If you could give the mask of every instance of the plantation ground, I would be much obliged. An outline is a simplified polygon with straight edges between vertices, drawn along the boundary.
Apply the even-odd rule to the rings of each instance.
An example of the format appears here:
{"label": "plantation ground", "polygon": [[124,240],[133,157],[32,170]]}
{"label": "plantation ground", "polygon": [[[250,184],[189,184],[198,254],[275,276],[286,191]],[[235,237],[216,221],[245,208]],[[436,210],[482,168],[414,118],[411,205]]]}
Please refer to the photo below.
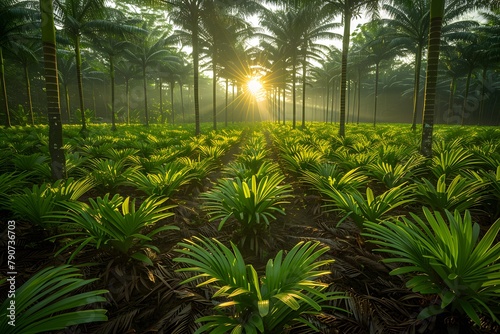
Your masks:
{"label": "plantation ground", "polygon": [[[438,295],[414,293],[405,286],[411,274],[389,275],[402,264],[380,262],[391,255],[377,252],[378,247],[360,232],[365,220],[376,222],[408,217],[413,213],[422,217],[422,205],[436,211],[469,210],[484,234],[500,215],[500,129],[480,127],[436,127],[433,159],[425,159],[418,154],[420,134],[411,132],[408,125],[349,126],[346,138],[339,138],[337,126],[329,124],[311,124],[305,129],[292,129],[288,126],[266,123],[250,125],[235,125],[217,132],[205,130],[200,137],[191,137],[191,128],[126,127],[113,134],[104,126],[92,126],[89,138],[81,139],[75,126],[65,128],[68,175],[73,181],[84,180],[92,185],[78,198],[69,201],[88,203],[107,194],[135,198],[137,207],[151,195],[163,194],[174,215],[157,221],[155,227],[175,225],[180,229],[157,233],[151,242],[160,252],[136,242],[129,252],[124,253],[110,247],[97,247],[91,242],[76,255],[72,263],[79,265],[87,278],[99,278],[89,289],[108,289],[107,302],[102,305],[108,312],[108,322],[82,325],[67,330],[72,333],[193,333],[196,329],[195,319],[212,313],[215,300],[210,299],[210,289],[181,283],[189,274],[174,272],[182,265],[172,260],[180,254],[174,251],[178,242],[197,236],[213,237],[226,244],[246,245],[240,224],[232,217],[218,230],[220,219],[212,220],[216,214],[207,209],[207,194],[215,192],[223,179],[244,179],[259,173],[261,178],[274,173],[284,178],[279,187],[289,185],[290,191],[285,203],[277,205],[286,213],[274,212],[275,220],[271,219],[268,232],[259,232],[251,249],[242,249],[246,261],[262,272],[268,259],[272,258],[281,250],[289,250],[300,241],[319,241],[330,248],[325,257],[335,260],[322,280],[330,285],[327,290],[344,292],[350,298],[333,303],[349,312],[328,309],[309,320],[323,333],[444,333],[447,329],[460,328],[460,333],[497,333],[500,329],[485,312],[481,317],[481,326],[476,325],[464,314],[446,312],[420,321],[416,316],[426,307],[442,303]],[[46,127],[5,129],[0,135],[2,176],[0,188],[2,217],[17,220],[18,286],[42,268],[65,263],[76,250],[76,244],[58,253],[74,236],[53,238],[70,230],[62,218],[57,222],[49,216],[66,208],[48,200],[50,188]],[[142,178],[155,174],[164,176],[157,185]],[[130,255],[137,250],[151,260],[152,265]],[[296,326],[287,330],[293,333],[305,333],[307,328]],[[499,306],[497,293],[491,305],[495,311]],[[3,283],[0,293],[5,296],[7,286]],[[149,225],[142,233],[153,230]]]}

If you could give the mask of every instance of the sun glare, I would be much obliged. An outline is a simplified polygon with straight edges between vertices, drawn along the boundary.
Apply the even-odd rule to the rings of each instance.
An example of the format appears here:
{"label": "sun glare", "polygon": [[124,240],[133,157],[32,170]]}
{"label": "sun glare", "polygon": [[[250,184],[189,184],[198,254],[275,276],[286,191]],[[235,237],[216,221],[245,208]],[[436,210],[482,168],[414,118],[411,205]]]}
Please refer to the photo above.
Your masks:
{"label": "sun glare", "polygon": [[247,87],[249,92],[256,97],[260,97],[262,95],[263,91],[263,86],[259,78],[253,77],[247,82]]}

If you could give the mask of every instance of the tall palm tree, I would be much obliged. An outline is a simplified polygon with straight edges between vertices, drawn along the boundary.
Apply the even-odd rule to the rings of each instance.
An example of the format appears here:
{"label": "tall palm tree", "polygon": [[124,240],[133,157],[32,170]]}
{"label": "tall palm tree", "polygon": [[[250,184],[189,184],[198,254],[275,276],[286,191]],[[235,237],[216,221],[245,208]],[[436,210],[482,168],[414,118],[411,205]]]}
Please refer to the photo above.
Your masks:
{"label": "tall palm tree", "polygon": [[141,75],[141,71],[140,67],[124,59],[120,59],[115,65],[115,69],[118,74],[124,79],[125,83],[125,88],[126,110],[126,121],[129,126],[130,122],[130,80]]}
{"label": "tall palm tree", "polygon": [[341,37],[337,34],[333,33],[331,30],[339,26],[339,24],[329,22],[331,19],[329,12],[321,7],[313,3],[307,4],[300,8],[298,21],[300,22],[301,34],[298,38],[300,38],[300,52],[302,63],[302,127],[305,127],[306,86],[306,75],[308,62],[308,58],[311,58],[320,61],[322,57],[330,50],[324,45],[317,43],[319,40],[339,38]]}
{"label": "tall palm tree", "polygon": [[33,105],[32,100],[31,89],[30,66],[38,64],[39,60],[39,53],[41,53],[41,41],[38,39],[35,40],[31,39],[27,39],[24,41],[19,41],[15,48],[10,48],[6,49],[7,53],[11,55],[12,59],[14,60],[22,66],[24,73],[24,79],[26,87],[26,99],[27,107],[29,118],[29,123],[34,126],[34,120]]}
{"label": "tall palm tree", "polygon": [[[494,65],[500,63],[500,11],[485,13],[481,13],[481,15],[487,22],[487,23],[477,28],[477,33],[479,33],[482,38],[481,65],[482,69],[481,82],[481,88],[479,121],[482,122],[486,97],[492,91],[491,87],[487,87],[486,82],[487,72],[492,69]],[[485,92],[488,88],[489,92]]]}
{"label": "tall palm tree", "polygon": [[4,125],[7,127],[11,127],[10,114],[5,76],[5,69],[3,53],[4,48],[18,49],[23,47],[22,43],[19,39],[25,36],[26,31],[34,28],[36,23],[35,18],[36,11],[30,7],[31,3],[27,1],[5,0],[0,0],[0,85],[2,89],[3,103],[3,107],[5,114],[5,121]]}
{"label": "tall palm tree", "polygon": [[111,87],[111,111],[112,131],[116,131],[115,98],[115,64],[117,60],[125,55],[125,50],[131,43],[125,38],[129,34],[139,34],[144,35],[147,31],[134,26],[133,24],[137,23],[137,20],[127,20],[123,13],[116,11],[110,11],[113,15],[113,21],[120,26],[120,31],[108,32],[100,32],[89,36],[92,41],[93,47],[107,56]]}
{"label": "tall palm tree", "polygon": [[81,45],[81,38],[97,31],[115,31],[120,29],[116,22],[106,20],[106,16],[108,8],[105,6],[106,0],[54,0],[58,22],[62,25],[63,31],[71,41],[74,49],[75,55],[78,89],[82,126],[81,132],[85,134],[87,130],[86,125],[83,86],[82,64]]}
{"label": "tall palm tree", "polygon": [[58,70],[58,80],[62,89],[61,93],[65,98],[65,112],[68,122],[71,122],[71,104],[69,91],[69,87],[70,83],[74,84],[76,70],[76,66],[74,58],[74,53],[67,50],[59,49],[57,50]]}
{"label": "tall palm tree", "polygon": [[376,124],[378,101],[378,93],[379,79],[380,65],[382,61],[391,60],[401,53],[400,52],[396,45],[390,38],[388,26],[378,19],[365,24],[361,27],[359,36],[361,39],[363,44],[361,47],[367,61],[375,65],[375,81],[374,102],[373,125],[375,128]]}
{"label": "tall palm tree", "polygon": [[167,33],[156,30],[150,30],[147,35],[132,41],[132,45],[126,51],[125,49],[127,59],[134,64],[136,64],[142,71],[144,99],[144,105],[145,125],[149,127],[149,116],[147,96],[147,69],[152,66],[159,64],[162,61],[168,60],[177,61],[177,57],[171,56],[171,52],[167,47],[173,40]]}
{"label": "tall palm tree", "polygon": [[[428,41],[429,31],[429,26],[430,4],[428,0],[391,0],[390,3],[383,4],[383,9],[388,13],[391,19],[386,20],[395,32],[393,36],[395,42],[399,44],[409,52],[414,54],[415,60],[413,99],[412,130],[416,130],[416,122],[418,114],[418,103],[420,91],[420,81],[421,75],[422,55]],[[468,30],[478,24],[474,21],[464,20],[457,20],[464,12],[468,10],[468,4],[460,0],[450,0],[445,2],[445,7],[442,22],[442,33],[443,39],[456,37],[455,35]]]}
{"label": "tall palm tree", "polygon": [[42,39],[44,59],[45,77],[45,82],[47,97],[47,104],[49,127],[49,150],[51,158],[51,173],[53,181],[65,178],[66,172],[65,158],[63,148],[63,138],[61,117],[59,95],[59,90],[57,66],[56,39],[52,0],[40,0]]}
{"label": "tall palm tree", "polygon": [[[430,17],[430,23],[428,45],[427,65],[425,86],[424,99],[423,126],[421,145],[420,152],[427,157],[432,157],[432,141],[435,107],[436,87],[438,72],[439,56],[440,50],[442,23],[445,12],[445,0],[431,0]],[[487,6],[491,8],[498,8],[500,5],[498,2],[493,2],[486,0],[465,0],[460,3],[465,4],[466,8],[471,10],[475,8],[483,8]],[[447,9],[452,11],[452,8]]]}
{"label": "tall palm tree", "polygon": [[[184,31],[189,32],[191,41],[193,64],[193,80],[194,100],[195,122],[195,134],[200,135],[199,93],[199,74],[200,52],[200,24],[204,21],[210,21],[213,13],[226,10],[226,8],[231,8],[235,10],[249,10],[258,6],[256,2],[252,1],[224,0],[171,0],[166,2],[172,6],[169,14],[173,21],[181,27]],[[163,0],[150,0],[150,2],[157,3],[161,3]]]}
{"label": "tall palm tree", "polygon": [[462,106],[461,125],[464,125],[465,119],[468,115],[465,113],[468,109],[468,101],[471,81],[474,71],[481,66],[482,49],[480,45],[477,40],[474,40],[470,42],[465,42],[463,41],[456,44],[456,48],[458,53],[457,55],[460,61],[460,65],[466,72],[466,78],[465,89]]}
{"label": "tall palm tree", "polygon": [[290,10],[265,11],[261,18],[261,23],[266,29],[270,31],[270,34],[260,34],[260,37],[269,43],[275,44],[278,49],[278,54],[281,55],[280,64],[288,64],[291,66],[292,120],[292,128],[296,127],[296,80],[299,55],[299,51],[301,44],[300,36],[301,36],[300,22],[301,18],[296,7],[291,7]]}
{"label": "tall palm tree", "polygon": [[388,13],[391,18],[387,20],[389,26],[393,28],[395,32],[394,36],[396,42],[415,54],[415,61],[413,97],[412,129],[416,130],[417,111],[418,105],[418,100],[420,89],[420,80],[422,61],[422,53],[427,43],[429,24],[429,0],[395,0],[388,4],[384,4],[383,9]]}
{"label": "tall palm tree", "polygon": [[347,73],[347,71],[351,22],[352,18],[359,16],[362,10],[371,13],[375,18],[378,13],[378,8],[379,0],[326,0],[328,6],[324,6],[325,10],[328,10],[333,13],[342,15],[342,20],[344,24],[342,43],[341,73],[340,88],[340,106],[339,129],[339,135],[344,138],[345,134],[346,110]]}
{"label": "tall palm tree", "polygon": [[204,52],[211,57],[212,76],[213,114],[213,129],[217,130],[217,109],[216,92],[219,69],[221,61],[227,54],[231,54],[235,44],[250,36],[252,30],[249,27],[248,23],[239,17],[232,15],[226,10],[229,8],[221,8],[213,6],[207,9],[214,11],[210,14],[206,13],[202,18],[201,37]]}
{"label": "tall palm tree", "polygon": [[260,45],[262,56],[264,66],[268,69],[268,71],[263,79],[269,87],[274,87],[277,93],[277,112],[278,116],[277,118],[278,122],[282,118],[284,125],[286,122],[286,114],[285,105],[287,81],[289,74],[288,68],[290,60],[288,56],[289,51],[285,44],[280,41],[280,39],[272,39],[266,42],[267,36],[263,35],[264,40],[260,40]]}

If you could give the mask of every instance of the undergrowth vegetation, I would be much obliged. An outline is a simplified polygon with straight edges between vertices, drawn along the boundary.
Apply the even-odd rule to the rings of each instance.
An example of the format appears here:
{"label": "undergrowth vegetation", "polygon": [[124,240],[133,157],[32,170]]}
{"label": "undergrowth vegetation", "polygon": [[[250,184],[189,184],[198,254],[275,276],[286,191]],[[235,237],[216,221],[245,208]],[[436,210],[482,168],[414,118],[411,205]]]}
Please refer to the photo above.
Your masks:
{"label": "undergrowth vegetation", "polygon": [[[419,134],[399,125],[351,126],[346,137],[338,137],[336,125],[313,123],[302,129],[269,123],[238,125],[192,137],[190,128],[126,126],[113,133],[104,126],[91,126],[88,138],[81,138],[76,127],[64,127],[67,180],[51,181],[46,127],[10,128],[0,132],[0,203],[3,231],[7,236],[7,220],[15,220],[18,275],[18,319],[25,319],[25,331],[7,326],[6,307],[0,310],[2,333],[34,333],[63,330],[85,333],[288,333],[334,332],[351,333],[441,333],[458,329],[468,333],[496,333],[500,328],[500,268],[500,153],[499,130],[476,127],[436,127],[433,158],[427,159],[419,154]],[[8,289],[7,276],[0,276],[2,296]],[[46,295],[52,286],[62,288],[53,297]],[[7,248],[7,238],[2,238],[1,247]],[[41,321],[50,313],[50,321]]]}

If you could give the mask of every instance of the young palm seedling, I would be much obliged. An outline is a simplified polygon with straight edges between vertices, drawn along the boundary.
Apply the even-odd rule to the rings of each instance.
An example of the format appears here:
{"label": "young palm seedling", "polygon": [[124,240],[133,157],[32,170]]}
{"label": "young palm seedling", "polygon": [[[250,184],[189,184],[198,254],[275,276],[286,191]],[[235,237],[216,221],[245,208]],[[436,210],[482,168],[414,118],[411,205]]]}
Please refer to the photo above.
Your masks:
{"label": "young palm seedling", "polygon": [[[84,279],[77,268],[67,265],[56,267],[50,267],[40,270],[16,290],[14,318],[8,316],[13,314],[8,310],[10,306],[12,309],[11,298],[5,299],[1,306],[0,313],[0,332],[4,334],[27,334],[46,333],[61,330],[75,325],[107,320],[106,310],[101,308],[87,309],[78,309],[96,303],[102,303],[107,301],[101,295],[106,294],[108,290],[95,290],[81,293],[81,288],[97,280],[95,279]],[[0,283],[6,283],[4,278]]]}
{"label": "young palm seedling", "polygon": [[304,171],[301,180],[310,185],[321,193],[330,191],[333,189],[340,191],[351,189],[356,189],[363,185],[368,178],[357,168],[352,169],[345,173],[338,168],[338,165],[331,163],[322,163],[310,171]]}
{"label": "young palm seedling", "polygon": [[474,158],[472,153],[462,147],[458,147],[456,148],[441,152],[437,154],[432,158],[431,171],[433,175],[437,178],[442,177],[440,176],[445,175],[449,178],[455,177],[457,175],[466,170],[469,170],[474,168],[478,165],[479,161]]}
{"label": "young palm seedling", "polygon": [[462,217],[458,210],[453,214],[445,210],[445,216],[438,212],[433,213],[424,206],[423,211],[425,218],[421,218],[410,212],[412,219],[405,218],[401,220],[387,221],[378,224],[370,222],[365,223],[365,236],[372,238],[372,242],[382,247],[378,250],[391,255],[385,262],[408,264],[392,271],[391,275],[411,275],[406,285],[414,291],[424,294],[433,294],[439,296],[440,303],[430,305],[421,311],[419,317],[424,318],[447,311],[467,316],[479,325],[481,321],[480,314],[487,314],[498,323],[500,287],[500,243],[494,243],[500,229],[500,220],[496,221],[480,240],[480,226],[472,221],[470,213],[466,211]]}
{"label": "young palm seedling", "polygon": [[98,189],[104,192],[114,191],[119,186],[124,185],[127,181],[127,177],[135,171],[138,167],[127,167],[124,160],[120,160],[116,161],[108,159],[95,159],[89,161],[90,169],[88,172],[88,176],[95,184]]}
{"label": "young palm seedling", "polygon": [[322,163],[324,159],[323,154],[314,148],[315,147],[304,145],[297,145],[297,147],[290,149],[289,153],[283,152],[282,157],[286,162],[289,169],[295,172],[300,172],[306,170],[312,170],[318,165]]}
{"label": "young palm seedling", "polygon": [[416,198],[420,200],[426,205],[430,206],[433,210],[447,210],[452,211],[457,210],[461,212],[479,203],[484,193],[483,189],[485,185],[481,179],[477,174],[472,174],[473,179],[458,175],[447,184],[446,175],[442,174],[435,185],[428,180],[423,178],[421,183],[416,183]]}
{"label": "young palm seedling", "polygon": [[94,184],[92,180],[84,179],[76,181],[72,178],[65,180],[59,180],[51,184],[46,182],[40,186],[34,184],[31,189],[25,188],[22,193],[11,196],[11,209],[15,216],[22,220],[28,221],[34,224],[43,225],[50,220],[47,216],[62,208],[61,205],[64,203],[77,200],[88,191],[93,188]]}
{"label": "young palm seedling", "polygon": [[219,184],[215,186],[213,190],[202,194],[201,196],[204,201],[204,209],[210,214],[210,221],[220,220],[218,228],[221,229],[226,222],[230,219],[236,220],[239,224],[239,228],[237,232],[240,236],[242,244],[249,243],[252,250],[257,251],[258,242],[258,238],[266,235],[271,221],[276,219],[275,213],[286,214],[280,205],[286,203],[286,199],[291,196],[289,193],[290,189],[290,185],[280,185],[284,179],[284,176],[277,174],[272,174],[259,180],[258,181],[255,175],[245,181],[238,178],[221,180]]}
{"label": "young palm seedling", "polygon": [[411,156],[406,162],[402,163],[399,162],[392,164],[379,160],[368,165],[367,168],[374,177],[389,189],[408,182],[422,171],[421,165],[423,159],[419,156]]}
{"label": "young palm seedling", "polygon": [[144,192],[149,196],[169,197],[182,186],[189,183],[195,176],[190,173],[190,169],[185,167],[179,163],[171,163],[165,166],[157,168],[155,173],[142,174],[142,172],[136,171],[128,177],[129,184]]}
{"label": "young palm seedling", "polygon": [[197,281],[198,287],[209,286],[215,290],[212,299],[223,297],[225,301],[218,304],[214,309],[216,314],[203,317],[196,321],[203,324],[195,333],[255,333],[278,334],[296,324],[304,324],[317,331],[316,327],[305,316],[320,315],[332,300],[344,298],[340,293],[324,292],[328,285],[318,280],[331,272],[320,268],[333,262],[333,260],[318,260],[322,255],[328,251],[328,247],[320,247],[319,243],[300,242],[285,255],[280,250],[275,257],[267,262],[264,276],[260,277],[252,265],[246,264],[238,248],[232,243],[230,249],[215,239],[195,238],[195,241],[185,240],[176,251],[184,255],[173,260],[183,263],[188,267],[177,270],[183,272],[192,272],[196,274],[182,283]]}
{"label": "young palm seedling", "polygon": [[79,202],[63,204],[70,211],[50,216],[59,220],[69,232],[57,236],[52,239],[64,237],[71,239],[55,254],[57,255],[77,245],[68,261],[72,261],[85,246],[90,245],[98,249],[102,248],[116,251],[120,254],[142,261],[147,264],[152,265],[152,261],[144,253],[146,248],[159,252],[158,248],[150,243],[155,235],[163,231],[172,230],[178,230],[178,226],[166,225],[150,230],[150,227],[154,227],[155,223],[174,214],[166,211],[174,207],[164,205],[165,199],[147,198],[137,209],[134,200],[116,195],[110,199],[107,193],[103,198],[89,199],[90,205]]}
{"label": "young palm seedling", "polygon": [[333,207],[333,211],[340,211],[347,215],[338,223],[340,224],[346,217],[351,217],[361,231],[363,229],[363,225],[366,221],[377,222],[381,220],[385,215],[395,208],[412,201],[413,199],[412,195],[413,187],[402,185],[401,186],[392,188],[377,196],[374,196],[372,189],[368,187],[366,189],[366,199],[358,190],[352,189],[347,192],[342,192],[334,188],[324,192],[328,197],[326,207]]}

